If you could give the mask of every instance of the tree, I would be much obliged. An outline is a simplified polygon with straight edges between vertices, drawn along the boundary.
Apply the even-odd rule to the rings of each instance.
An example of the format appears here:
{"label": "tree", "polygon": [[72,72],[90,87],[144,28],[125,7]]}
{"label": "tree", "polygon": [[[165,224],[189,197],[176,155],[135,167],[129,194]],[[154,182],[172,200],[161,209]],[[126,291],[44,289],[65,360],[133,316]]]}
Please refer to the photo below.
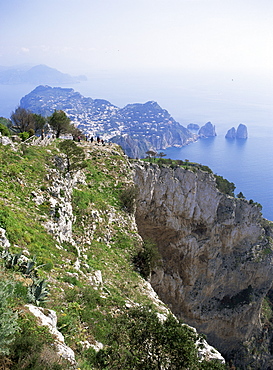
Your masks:
{"label": "tree", "polygon": [[149,157],[149,158],[153,157],[155,160],[155,158],[157,154],[155,151],[151,150],[147,151],[146,153]]}
{"label": "tree", "polygon": [[162,159],[162,158],[166,156],[167,155],[163,152],[159,152],[158,155],[158,157]]}
{"label": "tree", "polygon": [[73,127],[69,118],[64,111],[60,110],[59,111],[55,110],[53,114],[50,116],[49,117],[49,123],[52,128],[55,132],[56,136],[56,138],[59,138],[61,134],[69,133],[72,131]]}
{"label": "tree", "polygon": [[35,125],[35,120],[34,116],[32,112],[21,107],[18,107],[11,115],[11,130],[17,133],[20,133],[27,132],[31,129],[34,129]]}
{"label": "tree", "polygon": [[81,137],[82,139],[82,131],[73,125],[72,124],[71,130],[70,132],[73,137],[73,140],[77,140],[78,137]]}
{"label": "tree", "polygon": [[67,172],[70,172],[74,170],[78,170],[85,167],[86,165],[84,161],[85,157],[85,155],[84,151],[81,147],[77,146],[77,144],[71,140],[63,140],[59,145],[59,149],[65,154],[67,162],[66,169]]}
{"label": "tree", "polygon": [[34,112],[33,116],[34,122],[34,129],[35,133],[38,132],[39,132],[43,129],[46,124],[46,118],[39,114],[35,114]]}
{"label": "tree", "polygon": [[237,198],[245,199],[245,197],[242,192],[240,192],[237,194]]}

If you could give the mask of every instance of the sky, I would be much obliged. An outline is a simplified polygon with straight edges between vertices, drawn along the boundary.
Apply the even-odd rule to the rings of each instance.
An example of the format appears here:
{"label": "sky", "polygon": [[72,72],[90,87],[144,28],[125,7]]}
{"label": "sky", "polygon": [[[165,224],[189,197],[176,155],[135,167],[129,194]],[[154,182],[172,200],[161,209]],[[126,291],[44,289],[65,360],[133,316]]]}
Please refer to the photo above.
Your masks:
{"label": "sky", "polygon": [[[246,106],[256,99],[250,91],[256,90],[258,95],[262,96],[267,105],[271,104],[273,77],[273,0],[31,0],[1,0],[0,5],[1,20],[0,25],[0,66],[11,66],[21,64],[45,64],[66,73],[77,75],[98,76],[94,83],[99,87],[90,92],[100,94],[102,98],[112,97],[109,91],[114,89],[118,90],[118,83],[114,76],[132,76],[125,81],[120,80],[120,90],[117,94],[117,103],[125,102],[126,96],[131,99],[146,100],[156,92],[155,97],[160,99],[164,94],[161,90],[166,89],[166,94],[171,94],[177,105],[183,89],[189,95],[210,96],[214,99],[241,99]],[[129,86],[137,92],[130,97]],[[97,80],[104,75],[104,82]]]}
{"label": "sky", "polygon": [[21,63],[47,64],[66,71],[80,72],[91,69],[96,70],[162,70],[166,69],[179,70],[183,69],[212,70],[231,70],[268,71],[271,75],[273,71],[273,2],[268,0],[94,0],[11,0],[1,1],[0,8],[1,15],[0,32],[0,65],[10,65]]}

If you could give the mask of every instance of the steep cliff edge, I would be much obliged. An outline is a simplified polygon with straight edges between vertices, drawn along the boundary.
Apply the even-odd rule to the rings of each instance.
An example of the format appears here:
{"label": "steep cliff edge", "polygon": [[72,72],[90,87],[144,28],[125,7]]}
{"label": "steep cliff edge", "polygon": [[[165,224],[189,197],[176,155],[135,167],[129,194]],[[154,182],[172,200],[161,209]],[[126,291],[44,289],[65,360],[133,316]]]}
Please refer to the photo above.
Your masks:
{"label": "steep cliff edge", "polygon": [[[207,335],[209,342],[229,358],[234,358],[236,363],[243,366],[252,362],[254,367],[262,364],[258,357],[250,353],[250,342],[263,331],[260,319],[261,305],[272,284],[273,273],[272,258],[272,245],[270,236],[272,232],[272,224],[262,218],[259,207],[244,200],[231,197],[219,192],[213,175],[199,170],[194,172],[178,167],[173,169],[139,162],[134,165],[135,172],[134,179],[140,190],[137,200],[136,219],[140,235],[145,239],[150,239],[157,245],[163,261],[162,266],[157,268],[152,275],[151,284],[162,300],[169,305],[173,313]],[[264,362],[267,366],[273,360],[268,350]]]}

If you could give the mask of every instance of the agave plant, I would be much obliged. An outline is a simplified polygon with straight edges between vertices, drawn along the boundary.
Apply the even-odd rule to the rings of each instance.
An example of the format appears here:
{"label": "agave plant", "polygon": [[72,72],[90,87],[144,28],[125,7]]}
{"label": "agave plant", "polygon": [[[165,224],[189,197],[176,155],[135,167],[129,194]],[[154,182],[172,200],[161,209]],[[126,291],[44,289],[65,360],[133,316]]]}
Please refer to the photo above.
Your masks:
{"label": "agave plant", "polygon": [[22,254],[23,253],[13,254],[12,254],[6,250],[2,252],[2,257],[5,261],[5,267],[9,269],[13,268],[17,265],[20,258]]}
{"label": "agave plant", "polygon": [[29,303],[32,303],[38,306],[42,303],[44,303],[47,299],[47,297],[49,293],[47,290],[47,284],[45,280],[46,279],[34,279],[32,285],[29,286],[27,295],[28,297]]}
{"label": "agave plant", "polygon": [[37,271],[35,269],[35,262],[36,264],[35,258],[34,260],[30,260],[22,262],[20,265],[20,270],[22,273],[23,274],[27,276],[27,277],[31,277],[32,276],[37,277]]}

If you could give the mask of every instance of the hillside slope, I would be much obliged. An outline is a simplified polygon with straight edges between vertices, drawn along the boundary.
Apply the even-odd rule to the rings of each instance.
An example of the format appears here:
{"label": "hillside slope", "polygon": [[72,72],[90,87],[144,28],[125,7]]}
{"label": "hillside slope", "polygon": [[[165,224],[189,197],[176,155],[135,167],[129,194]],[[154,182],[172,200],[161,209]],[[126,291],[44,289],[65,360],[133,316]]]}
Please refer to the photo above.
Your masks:
{"label": "hillside slope", "polygon": [[[160,301],[150,285],[136,270],[148,269],[148,276],[151,270],[145,254],[145,244],[139,234],[134,216],[133,167],[117,145],[72,144],[85,152],[85,162],[77,162],[77,149],[68,154],[72,170],[68,172],[66,153],[60,150],[61,140],[50,141],[38,139],[36,142],[0,145],[0,244],[2,253],[0,294],[1,298],[0,317],[0,338],[5,337],[5,341],[0,343],[0,365],[6,369],[75,369],[119,368],[144,369],[167,368],[184,368],[180,365],[198,369],[219,369],[223,357],[192,330],[174,321],[171,316],[165,321],[159,321],[170,314],[169,309]],[[51,322],[51,333],[41,325],[41,320]],[[195,343],[199,339],[199,353],[205,361],[200,362]],[[36,323],[32,315],[38,313],[40,318]],[[219,359],[220,363],[207,363],[211,359]],[[62,335],[65,342],[69,347],[64,346]],[[39,305],[46,309],[38,310]],[[130,331],[133,322],[134,330]]]}

